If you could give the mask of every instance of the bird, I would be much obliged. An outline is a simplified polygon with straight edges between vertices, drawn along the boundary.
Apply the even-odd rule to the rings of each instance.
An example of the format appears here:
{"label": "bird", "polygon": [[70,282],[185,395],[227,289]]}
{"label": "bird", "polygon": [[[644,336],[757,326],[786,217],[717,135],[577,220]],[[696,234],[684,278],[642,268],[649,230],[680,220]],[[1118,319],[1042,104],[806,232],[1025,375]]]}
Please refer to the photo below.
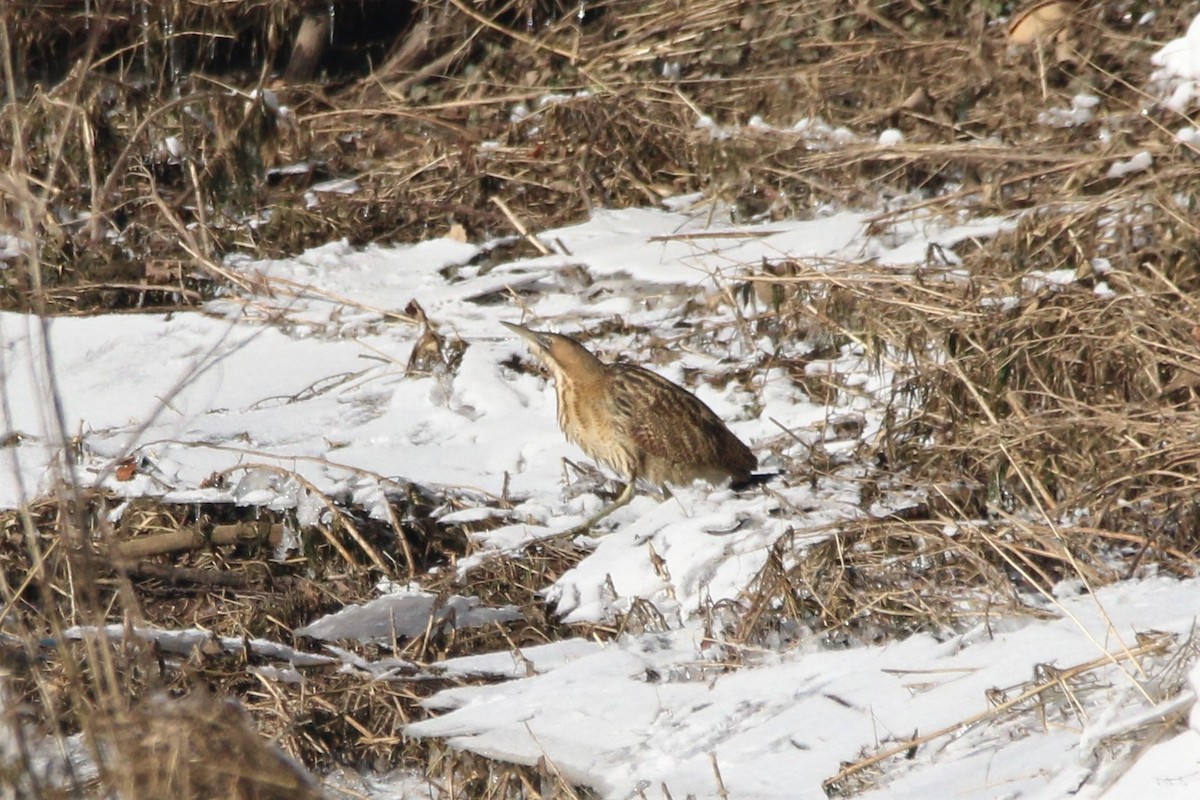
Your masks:
{"label": "bird", "polygon": [[568,440],[628,481],[616,500],[581,524],[565,532],[566,536],[582,533],[632,500],[639,479],[654,485],[690,485],[697,477],[715,485],[729,478],[734,486],[752,482],[759,461],[753,452],[726,425],[712,409],[692,393],[640,365],[620,361],[605,363],[572,337],[501,322],[507,328],[528,342],[530,349],[550,371],[556,390],[558,423]]}

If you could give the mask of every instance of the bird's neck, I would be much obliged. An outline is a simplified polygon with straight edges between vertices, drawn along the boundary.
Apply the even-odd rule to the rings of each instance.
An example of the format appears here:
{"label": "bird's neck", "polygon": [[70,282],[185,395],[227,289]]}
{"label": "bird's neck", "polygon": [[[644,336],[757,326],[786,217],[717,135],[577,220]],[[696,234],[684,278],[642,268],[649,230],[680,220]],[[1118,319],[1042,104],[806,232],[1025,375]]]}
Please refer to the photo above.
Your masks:
{"label": "bird's neck", "polygon": [[602,391],[609,378],[605,365],[597,359],[592,358],[591,363],[582,360],[565,368],[556,364],[552,369],[554,381],[560,401],[564,396],[573,394],[585,396],[592,395]]}
{"label": "bird's neck", "polygon": [[600,421],[594,418],[600,407],[604,405],[610,378],[606,366],[588,352],[589,359],[580,359],[566,366],[555,364],[552,370],[556,392],[559,424],[571,440],[579,442],[587,436],[587,431]]}

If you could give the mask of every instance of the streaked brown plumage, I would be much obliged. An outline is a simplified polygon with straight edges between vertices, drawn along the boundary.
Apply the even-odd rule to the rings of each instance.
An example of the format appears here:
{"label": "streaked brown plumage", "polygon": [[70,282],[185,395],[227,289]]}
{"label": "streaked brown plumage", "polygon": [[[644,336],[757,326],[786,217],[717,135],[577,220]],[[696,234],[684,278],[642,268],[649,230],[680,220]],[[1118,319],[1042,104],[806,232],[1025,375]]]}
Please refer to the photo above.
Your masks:
{"label": "streaked brown plumage", "polygon": [[605,364],[575,340],[559,334],[537,331],[505,322],[505,326],[529,342],[531,349],[550,370],[556,387],[559,425],[570,441],[629,481],[615,502],[571,532],[585,530],[631,500],[638,479],[654,484],[688,485],[697,477],[715,484],[728,478],[736,484],[750,479],[758,459],[701,400],[683,388],[640,366],[624,363]]}

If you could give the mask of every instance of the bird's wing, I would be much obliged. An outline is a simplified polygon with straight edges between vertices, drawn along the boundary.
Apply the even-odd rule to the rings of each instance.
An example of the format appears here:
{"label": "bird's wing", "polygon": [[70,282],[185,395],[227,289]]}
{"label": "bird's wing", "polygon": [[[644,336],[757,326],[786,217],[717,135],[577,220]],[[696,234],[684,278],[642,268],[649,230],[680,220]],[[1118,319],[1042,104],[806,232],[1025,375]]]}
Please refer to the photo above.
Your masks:
{"label": "bird's wing", "polygon": [[646,454],[681,464],[698,464],[727,467],[730,473],[747,472],[755,467],[756,460],[745,445],[732,434],[716,414],[695,395],[650,371],[634,365],[621,365],[613,377],[618,383],[614,392],[614,422],[626,431]]}

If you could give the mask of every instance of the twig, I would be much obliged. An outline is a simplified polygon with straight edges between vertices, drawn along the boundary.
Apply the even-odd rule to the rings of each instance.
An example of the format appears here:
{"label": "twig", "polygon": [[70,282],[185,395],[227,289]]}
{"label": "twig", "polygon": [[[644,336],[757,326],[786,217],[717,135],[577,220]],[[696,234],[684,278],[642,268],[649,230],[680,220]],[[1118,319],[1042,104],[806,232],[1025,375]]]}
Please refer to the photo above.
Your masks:
{"label": "twig", "polygon": [[715,778],[717,783],[718,791],[718,796],[723,800],[729,800],[730,796],[726,788],[720,771],[716,753],[711,751],[710,759]]}
{"label": "twig", "polygon": [[535,236],[530,233],[528,229],[517,217],[501,197],[493,195],[490,199],[493,204],[497,206],[506,217],[517,232],[539,251],[543,255],[553,255],[552,251],[547,247]]}
{"label": "twig", "polygon": [[[377,550],[359,532],[351,517],[309,480],[296,472],[275,465],[259,463],[243,463],[217,474],[221,476],[237,471],[264,470],[279,474],[295,481],[319,500],[343,526],[349,535],[372,562],[384,575],[391,576],[394,572],[383,559]],[[329,527],[318,523],[316,527],[347,563],[357,567],[358,563]]]}
{"label": "twig", "polygon": [[251,580],[247,575],[223,570],[191,568],[172,565],[148,563],[143,562],[135,565],[126,570],[126,574],[134,578],[158,580],[171,585],[192,584],[222,588],[244,589],[251,585]]}
{"label": "twig", "polygon": [[174,531],[131,539],[115,543],[111,550],[114,559],[130,561],[152,556],[199,549],[209,545],[230,545],[248,542],[263,542],[273,547],[279,546],[283,539],[284,528],[282,524],[244,522],[214,527],[209,535],[198,529]]}

